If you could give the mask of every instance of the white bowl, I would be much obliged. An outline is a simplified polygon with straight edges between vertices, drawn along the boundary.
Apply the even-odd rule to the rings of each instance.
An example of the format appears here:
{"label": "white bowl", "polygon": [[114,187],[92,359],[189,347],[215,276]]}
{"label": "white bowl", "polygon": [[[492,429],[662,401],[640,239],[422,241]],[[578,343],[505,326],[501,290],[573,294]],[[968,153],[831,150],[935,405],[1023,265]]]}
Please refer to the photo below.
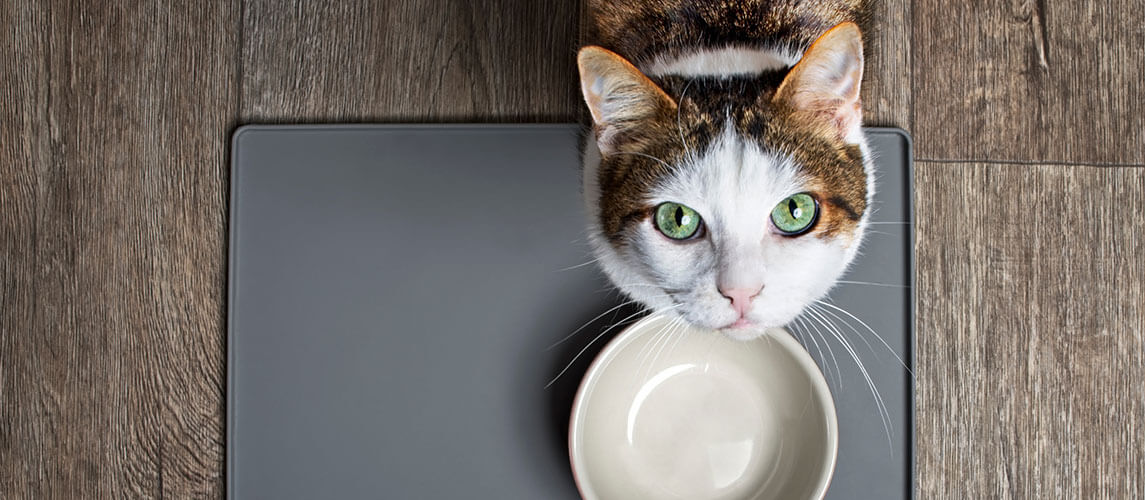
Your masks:
{"label": "white bowl", "polygon": [[837,456],[837,421],[831,395],[821,372],[806,351],[785,330],[774,330],[754,341],[736,341],[721,334],[687,327],[662,316],[645,318],[619,334],[597,357],[583,379],[572,409],[569,439],[571,464],[580,494],[587,500],[683,499],[786,500],[821,499],[827,491]]}

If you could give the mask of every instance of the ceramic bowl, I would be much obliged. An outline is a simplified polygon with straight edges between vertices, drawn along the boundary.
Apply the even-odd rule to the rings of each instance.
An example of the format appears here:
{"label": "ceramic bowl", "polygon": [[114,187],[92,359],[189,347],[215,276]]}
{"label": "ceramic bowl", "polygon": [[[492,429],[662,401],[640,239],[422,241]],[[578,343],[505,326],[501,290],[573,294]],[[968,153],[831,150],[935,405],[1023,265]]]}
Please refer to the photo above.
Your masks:
{"label": "ceramic bowl", "polygon": [[715,332],[698,330],[661,316],[644,318],[621,333],[597,356],[581,383],[572,411],[569,436],[570,458],[579,491],[586,500],[688,499],[783,500],[821,499],[825,494],[835,466],[837,451],[837,419],[827,383],[811,356],[786,331],[776,329],[753,341],[735,341]]}

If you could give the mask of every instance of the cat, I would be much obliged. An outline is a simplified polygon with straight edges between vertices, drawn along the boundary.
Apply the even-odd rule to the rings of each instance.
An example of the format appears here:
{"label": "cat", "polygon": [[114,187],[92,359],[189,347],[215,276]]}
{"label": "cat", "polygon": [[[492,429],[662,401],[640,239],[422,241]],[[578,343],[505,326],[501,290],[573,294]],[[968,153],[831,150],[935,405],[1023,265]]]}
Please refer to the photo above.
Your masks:
{"label": "cat", "polygon": [[593,123],[583,149],[583,190],[589,218],[589,239],[598,262],[615,286],[647,309],[679,316],[691,324],[745,341],[794,320],[809,303],[826,295],[856,255],[866,228],[875,187],[871,154],[861,128],[862,33],[857,23],[865,8],[860,0],[738,0],[588,0],[589,37],[600,45],[582,46],[577,55],[581,89]]}

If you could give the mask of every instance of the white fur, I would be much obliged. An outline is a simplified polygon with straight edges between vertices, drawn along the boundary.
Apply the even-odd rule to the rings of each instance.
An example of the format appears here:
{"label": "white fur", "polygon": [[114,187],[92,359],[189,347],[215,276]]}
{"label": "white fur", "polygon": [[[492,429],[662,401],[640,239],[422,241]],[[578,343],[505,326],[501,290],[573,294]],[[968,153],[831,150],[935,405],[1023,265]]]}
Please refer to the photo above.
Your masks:
{"label": "white fur", "polygon": [[[696,325],[721,330],[732,338],[747,339],[759,336],[766,328],[782,326],[795,318],[812,300],[822,297],[835,283],[857,252],[867,222],[867,210],[853,239],[847,241],[825,240],[813,234],[792,238],[780,235],[770,221],[770,212],[783,199],[806,190],[806,179],[792,159],[763,152],[757,145],[736,135],[729,123],[722,135],[705,151],[690,155],[677,169],[675,174],[652,193],[653,204],[669,201],[685,204],[698,212],[706,225],[706,237],[682,243],[666,239],[649,220],[641,223],[622,252],[608,243],[600,226],[597,175],[601,155],[591,137],[585,147],[584,193],[590,217],[589,237],[603,270],[622,291],[653,310],[668,310]],[[727,328],[739,318],[728,299],[720,294],[718,284],[736,287],[763,287],[746,316],[755,326],[746,330]],[[860,139],[865,153],[867,144]]]}
{"label": "white fur", "polygon": [[853,260],[861,245],[862,239],[865,235],[873,209],[873,205],[876,188],[876,173],[874,167],[874,157],[860,126],[853,143],[849,137],[847,141],[858,145],[862,153],[864,170],[866,178],[866,198],[867,208],[860,219],[853,244],[848,249],[846,258],[848,263]]}
{"label": "white fur", "polygon": [[659,57],[641,69],[647,74],[658,76],[670,75],[687,76],[728,76],[760,73],[765,71],[789,68],[799,60],[800,55],[784,49],[762,49],[742,47],[728,47],[720,49],[702,49],[674,58]]}

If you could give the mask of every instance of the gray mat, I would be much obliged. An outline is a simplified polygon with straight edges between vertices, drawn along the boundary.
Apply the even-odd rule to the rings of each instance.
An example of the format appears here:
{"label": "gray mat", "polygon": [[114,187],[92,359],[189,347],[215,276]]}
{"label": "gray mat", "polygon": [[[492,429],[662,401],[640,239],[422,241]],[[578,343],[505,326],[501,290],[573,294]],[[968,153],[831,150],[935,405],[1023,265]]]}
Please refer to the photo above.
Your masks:
{"label": "gray mat", "polygon": [[[579,190],[578,127],[571,125],[407,125],[399,126],[248,126],[234,134],[232,171],[227,456],[228,498],[577,499],[567,459],[567,417],[580,376],[607,339],[598,340],[549,390],[543,386],[616,316],[607,316],[554,349],[545,349],[618,301],[593,265],[576,266],[589,260]],[[909,499],[912,493],[913,403],[911,376],[880,341],[854,320],[855,331],[841,325],[886,401],[891,425],[885,430],[874,399],[856,366],[834,341],[839,374],[825,347],[806,344],[829,378],[840,418],[840,455],[829,499]],[[875,129],[869,131],[879,158],[879,192],[872,234],[847,280],[878,285],[841,284],[830,298],[881,334],[896,355],[911,364],[912,317],[909,140],[899,130]]]}

